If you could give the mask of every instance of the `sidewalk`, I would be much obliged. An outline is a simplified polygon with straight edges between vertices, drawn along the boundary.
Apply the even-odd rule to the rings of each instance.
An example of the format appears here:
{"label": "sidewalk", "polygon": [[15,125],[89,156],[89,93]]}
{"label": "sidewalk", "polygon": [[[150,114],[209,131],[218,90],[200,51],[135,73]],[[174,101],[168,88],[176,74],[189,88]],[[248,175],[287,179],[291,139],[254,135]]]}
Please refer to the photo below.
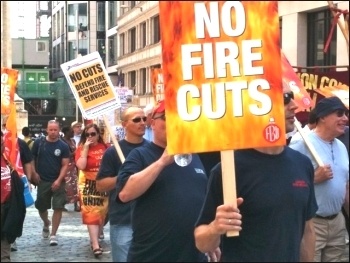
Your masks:
{"label": "sidewalk", "polygon": [[[27,211],[22,236],[16,240],[18,251],[14,252],[11,252],[11,261],[14,262],[111,262],[110,244],[109,237],[109,224],[105,225],[104,232],[105,238],[100,243],[104,251],[103,255],[96,259],[91,251],[88,233],[86,225],[82,224],[81,216],[80,212],[74,212],[74,204],[70,204],[65,206],[69,212],[63,212],[61,223],[57,232],[58,244],[57,246],[49,246],[49,239],[43,239],[41,233],[43,225],[38,213],[34,206],[27,208]],[[36,200],[36,190],[33,188],[33,196]],[[53,211],[49,209],[49,218],[51,218]]]}

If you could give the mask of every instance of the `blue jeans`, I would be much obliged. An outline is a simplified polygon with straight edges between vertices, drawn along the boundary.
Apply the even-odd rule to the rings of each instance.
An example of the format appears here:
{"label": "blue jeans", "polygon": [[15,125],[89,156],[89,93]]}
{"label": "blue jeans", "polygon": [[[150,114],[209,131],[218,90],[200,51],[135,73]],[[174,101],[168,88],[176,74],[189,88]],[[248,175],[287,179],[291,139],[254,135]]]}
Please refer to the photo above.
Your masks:
{"label": "blue jeans", "polygon": [[110,225],[110,238],[112,253],[112,258],[113,262],[126,262],[127,260],[128,251],[131,243],[133,230],[130,225]]}

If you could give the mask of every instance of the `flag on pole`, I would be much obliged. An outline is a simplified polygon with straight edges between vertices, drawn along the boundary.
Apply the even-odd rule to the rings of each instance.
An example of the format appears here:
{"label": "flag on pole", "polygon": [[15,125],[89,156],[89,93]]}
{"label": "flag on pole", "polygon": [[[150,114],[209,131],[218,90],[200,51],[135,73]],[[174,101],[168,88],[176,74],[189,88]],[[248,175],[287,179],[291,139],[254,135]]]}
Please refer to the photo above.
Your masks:
{"label": "flag on pole", "polygon": [[18,71],[13,69],[7,68],[1,68],[1,114],[7,115],[6,126],[6,131],[4,134],[4,142],[5,148],[4,152],[6,157],[10,162],[12,166],[16,169],[19,174],[23,174],[23,168],[20,160],[20,156],[18,143],[17,138],[16,108],[14,100],[14,96],[17,83],[18,75]]}
{"label": "flag on pole", "polygon": [[283,85],[288,85],[291,89],[294,94],[294,100],[298,107],[297,111],[295,112],[303,111],[314,107],[314,103],[311,98],[309,94],[306,90],[301,81],[290,64],[283,52],[281,52],[282,67]]}

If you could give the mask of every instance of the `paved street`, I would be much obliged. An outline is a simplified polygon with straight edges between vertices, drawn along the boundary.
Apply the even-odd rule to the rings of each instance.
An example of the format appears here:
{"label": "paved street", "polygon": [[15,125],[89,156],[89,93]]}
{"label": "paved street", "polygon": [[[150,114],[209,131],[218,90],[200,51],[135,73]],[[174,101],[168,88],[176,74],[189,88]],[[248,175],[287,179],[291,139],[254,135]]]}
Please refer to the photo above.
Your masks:
{"label": "paved street", "polygon": [[[109,236],[109,223],[105,226],[104,231],[105,239],[100,243],[104,250],[104,254],[97,259],[93,255],[90,248],[88,233],[86,226],[82,224],[80,212],[74,212],[74,206],[71,204],[66,206],[69,211],[63,213],[63,215],[60,227],[58,231],[58,246],[49,246],[49,239],[43,239],[41,235],[42,227],[42,222],[34,206],[28,207],[22,237],[18,238],[17,241],[18,252],[11,252],[11,258],[12,262],[112,262],[111,258]],[[345,253],[342,262],[349,262],[349,245],[348,245]],[[34,200],[36,192],[37,191],[33,190]],[[52,209],[49,213],[50,219],[52,214]]]}
{"label": "paved street", "polygon": [[[91,251],[89,239],[86,225],[82,224],[80,212],[74,212],[74,204],[70,204],[65,207],[70,211],[63,213],[62,221],[57,233],[58,241],[58,246],[49,247],[49,240],[42,238],[41,233],[43,225],[37,211],[34,206],[28,207],[22,236],[16,240],[18,251],[10,253],[12,262],[111,262],[109,235],[109,223],[105,226],[104,231],[105,239],[100,243],[104,251],[103,255],[96,259]],[[49,218],[51,218],[53,210],[49,210]],[[36,191],[34,189],[33,194],[35,200]]]}

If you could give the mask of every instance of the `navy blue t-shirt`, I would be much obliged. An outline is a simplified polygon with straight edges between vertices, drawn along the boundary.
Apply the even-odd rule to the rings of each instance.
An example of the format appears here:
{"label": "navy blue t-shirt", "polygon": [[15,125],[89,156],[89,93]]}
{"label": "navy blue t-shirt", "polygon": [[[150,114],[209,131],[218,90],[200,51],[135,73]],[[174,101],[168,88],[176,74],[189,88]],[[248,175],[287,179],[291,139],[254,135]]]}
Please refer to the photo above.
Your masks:
{"label": "navy blue t-shirt", "polygon": [[[148,190],[134,201],[134,206],[132,217],[133,238],[128,255],[128,261],[134,262],[203,262],[205,258],[204,254],[200,253],[195,246],[194,235],[194,226],[204,199],[207,185],[207,177],[203,166],[197,154],[193,154],[192,162],[187,167],[180,167],[174,162],[163,169]],[[159,159],[164,152],[164,148],[158,146],[152,142],[148,145],[137,148],[131,151],[122,166],[119,172],[117,184],[117,194],[121,191],[130,176],[144,169]],[[117,195],[117,201],[120,201]]]}
{"label": "navy blue t-shirt", "polygon": [[[304,232],[305,222],[313,218],[317,210],[313,181],[314,177],[314,170],[309,158],[290,148],[285,146],[283,153],[276,155],[265,154],[252,149],[240,150],[235,150],[235,169],[237,196],[243,198],[243,203],[239,208],[242,215],[242,229],[237,237],[229,237],[222,235],[222,262],[298,262],[300,258],[300,243]],[[210,176],[207,195],[199,218],[196,225],[208,224],[214,220],[217,207],[223,203],[221,163],[214,167]]]}
{"label": "navy blue t-shirt", "polygon": [[[116,202],[116,190],[114,189],[109,192],[109,207],[108,211],[109,215],[109,220],[111,225],[131,225],[131,206],[132,202],[126,203],[120,203]],[[101,163],[99,171],[97,175],[97,180],[109,177],[116,177],[120,168],[122,164],[117,153],[116,148],[113,146],[107,149],[104,154]],[[119,145],[122,151],[125,158],[129,155],[130,151],[137,147],[150,143],[146,140],[141,141],[143,143],[135,144],[128,142],[124,139],[124,140],[119,141]]]}
{"label": "navy blue t-shirt", "polygon": [[55,142],[51,142],[47,141],[45,137],[40,137],[35,140],[31,151],[35,159],[35,165],[37,173],[40,175],[40,179],[47,182],[54,182],[58,178],[62,165],[62,158],[70,158],[70,150],[68,144],[59,139]]}

